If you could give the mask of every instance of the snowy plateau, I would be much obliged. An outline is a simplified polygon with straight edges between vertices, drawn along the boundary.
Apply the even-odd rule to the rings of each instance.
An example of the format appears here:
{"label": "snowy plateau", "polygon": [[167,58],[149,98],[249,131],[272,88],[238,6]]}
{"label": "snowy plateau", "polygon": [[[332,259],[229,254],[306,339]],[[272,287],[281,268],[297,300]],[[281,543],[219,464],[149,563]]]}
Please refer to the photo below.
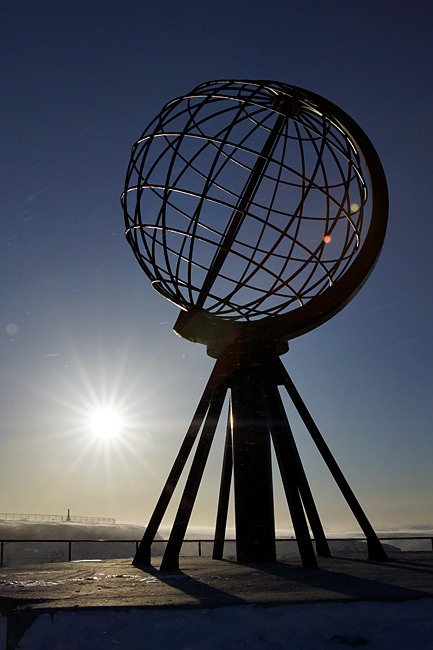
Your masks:
{"label": "snowy plateau", "polygon": [[[24,633],[17,645],[17,650],[88,650],[92,649],[157,650],[334,650],[362,647],[368,650],[433,650],[433,599],[422,598],[400,602],[325,602],[313,604],[294,604],[272,607],[260,607],[251,605],[223,607],[211,609],[147,609],[59,611],[41,614]],[[0,521],[0,539],[140,539],[143,527],[127,525],[98,525]],[[7,618],[0,616],[0,650],[6,650]],[[399,529],[398,534],[431,534],[431,527]]]}

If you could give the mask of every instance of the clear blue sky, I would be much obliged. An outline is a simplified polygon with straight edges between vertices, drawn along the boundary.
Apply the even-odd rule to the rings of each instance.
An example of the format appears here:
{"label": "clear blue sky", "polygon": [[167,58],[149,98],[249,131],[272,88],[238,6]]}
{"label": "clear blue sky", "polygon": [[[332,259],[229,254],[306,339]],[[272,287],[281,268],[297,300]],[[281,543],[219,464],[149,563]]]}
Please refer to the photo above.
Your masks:
{"label": "clear blue sky", "polygon": [[[309,0],[298,2],[265,0],[171,1],[111,0],[84,2],[19,0],[1,5],[1,145],[0,472],[0,511],[62,513],[69,507],[76,514],[114,517],[118,520],[146,524],[213,364],[202,347],[182,340],[171,331],[178,310],[153,291],[124,240],[120,197],[131,146],[164,103],[204,81],[223,78],[272,79],[307,88],[337,103],[359,123],[375,145],[386,172],[390,194],[389,228],[383,253],[372,276],[353,302],[327,324],[293,342],[284,362],[373,524],[378,527],[433,523],[431,285],[432,199],[433,11],[431,3],[394,0]],[[357,528],[320,458],[295,417],[295,433],[325,528]],[[193,517],[194,525],[213,525],[223,442],[217,441]],[[98,405],[115,404],[126,420],[122,437],[108,444],[94,439],[87,423]],[[289,517],[276,480],[278,526],[290,526]]]}

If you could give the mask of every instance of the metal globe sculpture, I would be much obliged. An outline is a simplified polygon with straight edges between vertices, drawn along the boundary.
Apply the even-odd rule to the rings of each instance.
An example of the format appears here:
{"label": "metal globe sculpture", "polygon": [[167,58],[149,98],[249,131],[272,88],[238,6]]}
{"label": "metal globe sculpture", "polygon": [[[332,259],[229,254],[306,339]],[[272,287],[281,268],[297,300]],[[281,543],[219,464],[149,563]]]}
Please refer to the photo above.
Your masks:
{"label": "metal globe sculpture", "polygon": [[122,198],[127,238],[139,263],[157,291],[182,309],[174,328],[184,338],[207,345],[208,353],[218,361],[137,553],[136,562],[150,562],[150,546],[195,439],[204,421],[202,433],[161,568],[177,567],[180,549],[227,390],[231,397],[213,557],[222,557],[230,484],[234,475],[237,549],[238,561],[262,561],[276,558],[270,444],[272,438],[304,566],[317,566],[304,509],[314,536],[318,555],[329,555],[329,550],[277,387],[285,386],[318,448],[367,537],[370,557],[383,558],[387,556],[278,357],[288,349],[287,341],[318,326],[340,311],[356,294],[370,274],[379,255],[385,234],[388,204],[386,179],[378,156],[366,135],[349,116],[329,101],[308,91],[276,81],[228,81],[204,83],[188,94],[167,103],[133,147]]}
{"label": "metal globe sculpture", "polygon": [[[203,84],[185,96],[169,102],[133,147],[123,198],[127,239],[154,288],[185,311],[204,310],[220,336],[225,326],[208,315],[240,324],[251,323],[249,331],[268,332],[289,339],[317,326],[339,311],[353,297],[367,278],[380,252],[386,227],[386,183],[380,162],[369,140],[353,120],[330,102],[312,93],[282,83],[226,81]],[[202,339],[213,338],[211,333],[202,332]]]}

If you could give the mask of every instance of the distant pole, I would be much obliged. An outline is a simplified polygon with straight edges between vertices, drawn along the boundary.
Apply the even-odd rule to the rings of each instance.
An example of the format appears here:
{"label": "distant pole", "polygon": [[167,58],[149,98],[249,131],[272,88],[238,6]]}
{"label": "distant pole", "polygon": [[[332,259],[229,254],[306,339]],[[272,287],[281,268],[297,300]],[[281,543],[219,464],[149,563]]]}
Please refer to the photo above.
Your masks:
{"label": "distant pole", "polygon": [[69,522],[71,521],[70,514],[70,509],[68,508],[66,521]]}

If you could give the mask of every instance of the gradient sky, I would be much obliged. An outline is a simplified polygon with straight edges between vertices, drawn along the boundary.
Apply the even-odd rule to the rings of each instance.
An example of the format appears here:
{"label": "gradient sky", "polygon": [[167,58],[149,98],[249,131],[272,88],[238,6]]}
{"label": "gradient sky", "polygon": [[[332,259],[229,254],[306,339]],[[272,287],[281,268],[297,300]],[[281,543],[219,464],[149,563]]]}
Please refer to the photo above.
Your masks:
{"label": "gradient sky", "polygon": [[[369,281],[350,305],[325,325],[292,342],[285,364],[373,525],[378,528],[433,523],[432,420],[432,200],[433,10],[430,1],[372,0],[282,1],[266,0],[166,0],[18,1],[1,4],[1,137],[0,488],[0,512],[78,513],[146,524],[213,366],[203,347],[180,339],[171,331],[179,310],[153,291],[124,239],[120,196],[132,144],[167,101],[210,79],[272,79],[307,88],[335,102],[362,126],[380,155],[388,180],[390,196],[389,226],[383,253]],[[296,416],[291,420],[325,529],[357,530],[357,525]],[[215,518],[223,434],[219,432],[191,523],[212,526]],[[97,406],[110,404],[120,410],[126,424],[121,437],[109,443],[95,439],[88,424]],[[290,527],[288,511],[277,479],[277,527]]]}

